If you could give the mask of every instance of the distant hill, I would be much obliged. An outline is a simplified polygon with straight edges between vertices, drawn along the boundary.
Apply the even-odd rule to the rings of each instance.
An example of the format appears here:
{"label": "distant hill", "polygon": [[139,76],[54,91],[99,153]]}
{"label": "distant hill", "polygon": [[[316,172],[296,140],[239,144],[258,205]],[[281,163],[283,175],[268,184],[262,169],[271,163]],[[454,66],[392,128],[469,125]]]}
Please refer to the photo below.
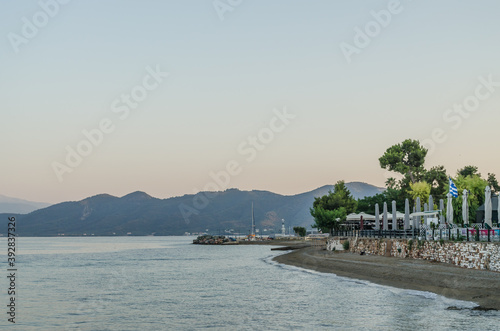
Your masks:
{"label": "distant hill", "polygon": [[38,202],[34,202],[16,198],[14,198],[3,195],[0,194],[0,213],[13,213],[26,214],[36,210],[50,206],[52,204]]}
{"label": "distant hill", "polygon": [[[75,202],[65,202],[32,212],[26,215],[15,215],[17,219],[17,233],[22,236],[52,236],[60,234],[71,235],[128,235],[181,235],[187,232],[209,232],[216,233],[231,229],[235,232],[248,233],[251,225],[251,204],[254,203],[255,226],[263,232],[265,228],[270,234],[281,229],[281,220],[285,219],[285,226],[304,226],[309,228],[313,221],[308,211],[316,197],[321,196],[333,190],[333,186],[325,186],[315,190],[297,195],[285,196],[266,191],[241,191],[237,189],[229,189],[223,192],[211,192],[166,199],[157,199],[143,192],[135,192],[120,198],[105,194],[98,195]],[[345,183],[355,198],[370,196],[383,191],[383,189],[364,183]],[[0,215],[1,219],[12,215]]]}

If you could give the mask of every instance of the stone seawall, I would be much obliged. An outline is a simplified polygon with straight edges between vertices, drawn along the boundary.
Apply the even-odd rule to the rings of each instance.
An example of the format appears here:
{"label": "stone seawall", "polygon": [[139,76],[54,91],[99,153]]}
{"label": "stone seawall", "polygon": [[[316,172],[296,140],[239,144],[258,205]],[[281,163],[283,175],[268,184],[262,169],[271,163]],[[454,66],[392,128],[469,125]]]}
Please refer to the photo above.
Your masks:
{"label": "stone seawall", "polygon": [[327,250],[339,250],[341,245],[345,240],[349,240],[349,251],[355,253],[359,253],[363,252],[368,255],[378,255],[391,257],[410,258],[449,263],[465,268],[490,270],[500,272],[500,243],[473,242],[423,241],[407,239],[382,239],[351,237],[349,238],[340,238],[336,237],[329,240],[327,244]]}

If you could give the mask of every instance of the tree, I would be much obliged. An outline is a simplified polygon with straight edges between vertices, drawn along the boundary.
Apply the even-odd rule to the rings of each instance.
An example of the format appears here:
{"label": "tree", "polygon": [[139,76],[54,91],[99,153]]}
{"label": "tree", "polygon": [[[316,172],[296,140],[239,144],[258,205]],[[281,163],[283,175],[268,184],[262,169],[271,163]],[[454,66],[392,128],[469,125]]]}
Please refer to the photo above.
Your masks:
{"label": "tree", "polygon": [[362,199],[358,200],[357,208],[356,212],[361,213],[359,212],[364,212],[368,214],[374,214],[375,206],[378,202],[380,208],[382,208],[384,201],[387,201],[386,196],[384,191],[383,193],[379,193],[373,196],[367,196]]}
{"label": "tree", "polygon": [[334,191],[329,191],[329,194],[315,199],[313,206],[310,210],[311,215],[314,217],[315,223],[312,227],[321,229],[324,231],[328,232],[332,229],[338,229],[342,221],[345,221],[347,214],[355,211],[357,207],[357,202],[345,185],[345,181],[338,181],[334,187]]}
{"label": "tree", "polygon": [[477,175],[477,176],[481,177],[481,175],[482,174],[478,173],[478,167],[476,166],[468,165],[470,166],[466,166],[463,168],[458,170],[457,173],[458,176],[462,176],[464,177]]}
{"label": "tree", "polygon": [[[404,210],[405,206],[405,199],[409,197],[408,193],[402,189],[399,190],[393,189],[388,188],[384,193],[386,199],[384,200],[389,204],[387,205],[391,205],[392,201],[396,201],[396,206],[398,210]],[[380,206],[382,208],[383,206],[383,202]]]}
{"label": "tree", "polygon": [[454,219],[461,220],[462,218],[462,197],[463,191],[465,188],[468,192],[469,216],[470,220],[474,221],[476,217],[476,210],[484,203],[485,197],[485,189],[488,184],[489,183],[477,174],[465,176],[459,175],[453,179],[453,181],[457,187],[459,198],[452,198],[452,202],[454,211]]}
{"label": "tree", "polygon": [[329,194],[315,199],[313,204],[313,208],[320,207],[326,210],[334,210],[343,207],[345,208],[347,213],[355,212],[357,206],[357,202],[351,194],[346,186],[344,181],[338,181],[334,186],[334,190],[329,192]]}
{"label": "tree", "polygon": [[370,214],[374,214],[375,210],[375,204],[379,203],[379,211],[381,214],[383,206],[383,202],[387,202],[389,206],[394,199],[397,205],[397,210],[404,210],[405,204],[405,198],[401,198],[402,191],[400,190],[388,188],[386,191],[382,192],[370,197],[366,197],[358,200],[357,208],[356,213],[364,212]]}
{"label": "tree", "polygon": [[436,166],[425,172],[423,176],[424,180],[431,185],[430,193],[433,197],[435,202],[440,200],[438,199],[445,199],[447,191],[448,177],[445,169],[442,165],[440,166]]}
{"label": "tree", "polygon": [[314,216],[315,224],[311,227],[321,229],[325,233],[329,232],[333,229],[337,230],[340,228],[340,224],[345,220],[347,216],[346,209],[343,207],[333,210],[327,210],[320,207],[313,208],[309,209],[313,218]]}
{"label": "tree", "polygon": [[400,189],[399,184],[395,178],[393,177],[391,177],[387,179],[385,183],[386,187],[392,189]]}
{"label": "tree", "polygon": [[496,192],[500,192],[500,186],[496,178],[496,175],[493,173],[488,173],[488,177],[487,180],[488,184],[492,190],[492,191]]}
{"label": "tree", "polygon": [[306,232],[307,232],[305,227],[294,227],[293,229],[295,233],[301,237],[302,237],[306,236]]}
{"label": "tree", "polygon": [[381,167],[390,171],[394,171],[400,173],[409,178],[412,183],[414,183],[420,180],[420,176],[424,170],[425,158],[428,150],[422,146],[418,140],[407,139],[401,143],[389,147],[379,160]]}
{"label": "tree", "polygon": [[410,183],[411,191],[410,189],[409,193],[413,200],[416,200],[418,196],[419,198],[420,196],[420,200],[426,202],[429,198],[429,197],[431,190],[431,185],[424,181],[420,182],[414,183]]}

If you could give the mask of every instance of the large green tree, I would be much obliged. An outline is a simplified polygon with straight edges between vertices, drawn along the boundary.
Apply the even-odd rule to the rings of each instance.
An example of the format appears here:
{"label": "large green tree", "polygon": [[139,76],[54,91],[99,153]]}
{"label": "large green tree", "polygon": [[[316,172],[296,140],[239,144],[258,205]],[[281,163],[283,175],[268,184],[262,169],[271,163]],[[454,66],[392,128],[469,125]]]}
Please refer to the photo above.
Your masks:
{"label": "large green tree", "polygon": [[311,208],[310,212],[313,217],[315,222],[312,227],[320,229],[323,233],[327,233],[332,231],[333,229],[337,230],[340,228],[340,224],[345,221],[347,215],[346,210],[343,206],[339,208],[334,210],[327,210],[320,207],[315,208]]}
{"label": "large green tree", "polygon": [[329,194],[314,199],[313,206],[310,210],[311,215],[314,217],[315,223],[312,227],[322,229],[322,231],[327,232],[331,231],[331,229],[338,229],[341,223],[345,221],[347,214],[355,212],[357,206],[357,202],[351,194],[346,186],[344,181],[338,181],[334,186],[334,190],[329,192]]}
{"label": "large green tree", "polygon": [[[379,159],[380,166],[385,169],[399,173],[404,176],[398,182],[393,178],[389,178],[386,182],[387,189],[386,194],[386,200],[389,204],[392,200],[396,201],[398,210],[404,210],[405,199],[413,200],[410,194],[412,190],[410,185],[420,181],[428,181],[433,183],[436,181],[441,182],[441,175],[439,167],[434,168],[427,172],[424,167],[425,159],[428,150],[422,146],[418,140],[407,139],[400,143],[389,147]],[[437,187],[441,186],[436,182],[436,192],[443,189]]]}
{"label": "large green tree", "polygon": [[315,198],[313,204],[313,208],[320,207],[326,210],[334,210],[343,207],[345,208],[347,213],[353,213],[356,209],[357,202],[352,195],[348,189],[345,185],[345,182],[341,180],[337,182],[334,186],[334,190],[329,192],[328,194],[321,197]]}
{"label": "large green tree", "polygon": [[414,183],[420,180],[420,176],[424,171],[425,158],[428,150],[422,146],[418,140],[407,139],[399,144],[394,145],[388,148],[384,154],[378,159],[381,167],[390,171],[394,171],[406,176]]}

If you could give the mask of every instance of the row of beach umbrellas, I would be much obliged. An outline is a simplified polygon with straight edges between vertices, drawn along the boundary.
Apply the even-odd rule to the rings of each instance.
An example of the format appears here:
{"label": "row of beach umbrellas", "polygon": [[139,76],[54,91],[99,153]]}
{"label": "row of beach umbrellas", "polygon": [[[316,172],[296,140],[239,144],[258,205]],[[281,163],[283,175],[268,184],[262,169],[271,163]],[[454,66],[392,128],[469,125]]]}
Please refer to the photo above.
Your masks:
{"label": "row of beach umbrellas", "polygon": [[[484,222],[492,229],[492,201],[491,188],[488,186],[486,186],[485,191],[485,202],[484,206],[485,212],[485,217]],[[468,200],[469,192],[464,189],[462,196],[462,219],[464,220],[464,224],[469,224],[469,211]],[[453,216],[452,195],[449,193],[447,196],[447,215],[448,223],[453,224]],[[500,200],[498,206],[498,214],[500,218]]]}
{"label": "row of beach umbrellas", "polygon": [[[392,213],[388,213],[387,208],[387,203],[384,202],[382,216],[380,213],[378,204],[375,205],[375,215],[371,215],[363,212],[358,214],[356,213],[352,213],[347,216],[347,221],[355,221],[359,220],[368,221],[375,221],[375,229],[379,231],[379,221],[381,217],[383,221],[383,229],[388,231],[388,225],[386,221],[396,219],[404,219],[404,230],[410,229],[410,219],[413,219],[413,226],[416,227],[420,224],[420,217],[430,217],[440,215],[442,210],[444,210],[444,203],[442,199],[440,201],[440,210],[433,210],[434,206],[432,195],[429,198],[429,203],[424,203],[424,211],[421,211],[421,205],[420,198],[417,196],[416,203],[415,212],[410,214],[409,202],[407,198],[405,201],[405,214],[396,211],[396,202],[392,200]],[[485,190],[485,222],[491,229],[492,225],[492,213],[491,190],[488,185]],[[465,224],[469,224],[469,215],[468,198],[469,194],[467,190],[464,189],[462,197],[462,216]],[[449,224],[453,224],[453,213],[452,196],[449,192],[447,198],[446,219]],[[439,223],[444,224],[445,220],[441,214]],[[498,214],[500,217],[500,200],[498,206]]]}

